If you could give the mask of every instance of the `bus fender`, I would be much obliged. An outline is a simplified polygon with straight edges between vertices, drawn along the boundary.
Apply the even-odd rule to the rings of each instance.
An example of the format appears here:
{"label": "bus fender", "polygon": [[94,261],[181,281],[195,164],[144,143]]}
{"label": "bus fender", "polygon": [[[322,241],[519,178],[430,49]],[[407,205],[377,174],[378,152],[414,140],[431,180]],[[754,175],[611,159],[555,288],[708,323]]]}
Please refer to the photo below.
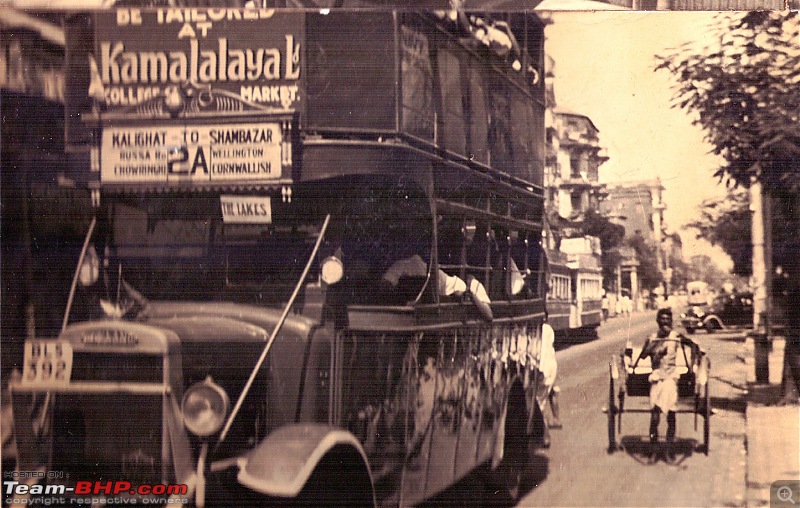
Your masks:
{"label": "bus fender", "polygon": [[297,496],[301,491],[322,459],[335,447],[343,447],[355,451],[363,461],[364,471],[372,483],[368,460],[360,442],[352,433],[337,427],[321,424],[289,424],[272,432],[255,448],[239,461],[238,482],[244,486],[265,495],[289,498]]}

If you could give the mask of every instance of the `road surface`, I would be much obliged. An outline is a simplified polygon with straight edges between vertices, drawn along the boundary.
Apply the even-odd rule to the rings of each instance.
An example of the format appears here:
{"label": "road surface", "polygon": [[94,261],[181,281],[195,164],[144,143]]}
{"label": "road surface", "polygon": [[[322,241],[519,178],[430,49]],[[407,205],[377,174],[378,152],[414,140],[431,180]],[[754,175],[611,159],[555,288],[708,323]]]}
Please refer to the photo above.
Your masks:
{"label": "road surface", "polygon": [[[660,460],[652,464],[647,461],[649,422],[649,414],[623,414],[622,432],[616,438],[626,448],[611,455],[607,451],[608,443],[607,416],[601,410],[608,402],[608,363],[612,354],[618,354],[629,337],[639,347],[644,339],[656,330],[654,310],[611,319],[598,329],[598,339],[569,347],[558,352],[561,417],[563,429],[551,431],[552,447],[535,454],[529,477],[529,487],[517,506],[744,506],[746,456],[745,441],[744,398],[746,386],[744,364],[735,356],[742,350],[742,333],[699,334],[692,337],[707,351],[712,362],[710,387],[712,404],[716,411],[711,420],[710,452],[708,456],[694,448],[703,441],[701,417],[694,431],[694,414],[679,414],[677,421],[677,460],[673,465]],[[647,398],[627,399],[626,410],[636,402],[647,408]],[[663,441],[667,420],[662,416],[660,435]]]}
{"label": "road surface", "polygon": [[[629,337],[634,346],[641,346],[645,338],[656,331],[655,310],[610,319],[599,327],[596,340],[577,341],[557,351],[562,429],[551,429],[552,444],[550,448],[536,451],[525,473],[525,485],[516,506],[486,481],[487,472],[472,474],[424,506],[451,506],[555,507],[590,506],[596,507],[615,506],[719,506],[732,507],[745,506],[746,482],[745,412],[746,369],[741,359],[744,337],[742,331],[718,332],[710,335],[703,332],[691,336],[708,354],[712,364],[710,374],[711,402],[715,412],[711,419],[710,452],[707,456],[698,449],[703,439],[703,419],[698,417],[698,428],[695,432],[693,414],[678,414],[677,419],[677,454],[675,463],[668,464],[663,459],[649,463],[649,414],[624,413],[621,433],[616,438],[624,449],[608,454],[608,419],[601,409],[608,405],[609,359],[622,349]],[[640,407],[648,410],[648,399],[627,397],[625,408]],[[662,416],[659,434],[663,442],[667,419]]]}

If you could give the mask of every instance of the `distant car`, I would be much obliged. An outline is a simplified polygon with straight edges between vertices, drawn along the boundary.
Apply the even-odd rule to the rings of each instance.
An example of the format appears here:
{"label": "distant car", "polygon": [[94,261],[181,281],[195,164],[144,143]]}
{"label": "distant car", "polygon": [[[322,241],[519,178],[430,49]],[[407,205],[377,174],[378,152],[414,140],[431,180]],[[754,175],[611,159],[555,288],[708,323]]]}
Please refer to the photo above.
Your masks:
{"label": "distant car", "polygon": [[715,297],[710,306],[697,305],[689,307],[686,312],[681,314],[682,324],[687,333],[691,334],[700,329],[704,329],[709,333],[730,327],[752,325],[753,319],[753,293],[740,293],[736,294],[721,294]]}

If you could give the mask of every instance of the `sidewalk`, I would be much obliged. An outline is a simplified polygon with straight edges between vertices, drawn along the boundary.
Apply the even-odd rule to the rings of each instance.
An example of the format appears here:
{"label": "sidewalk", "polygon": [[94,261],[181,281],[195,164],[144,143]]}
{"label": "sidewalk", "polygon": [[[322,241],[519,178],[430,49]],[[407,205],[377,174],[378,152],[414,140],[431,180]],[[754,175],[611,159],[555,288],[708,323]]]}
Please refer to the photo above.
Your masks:
{"label": "sidewalk", "polygon": [[773,405],[781,398],[781,377],[783,370],[783,355],[785,342],[784,338],[776,337],[769,355],[769,384],[755,384],[755,372],[753,361],[752,341],[748,339],[744,356],[747,367],[747,377],[749,392],[746,411],[747,457],[747,507],[769,506],[770,498],[770,485],[777,480],[800,480],[800,405],[780,406]]}

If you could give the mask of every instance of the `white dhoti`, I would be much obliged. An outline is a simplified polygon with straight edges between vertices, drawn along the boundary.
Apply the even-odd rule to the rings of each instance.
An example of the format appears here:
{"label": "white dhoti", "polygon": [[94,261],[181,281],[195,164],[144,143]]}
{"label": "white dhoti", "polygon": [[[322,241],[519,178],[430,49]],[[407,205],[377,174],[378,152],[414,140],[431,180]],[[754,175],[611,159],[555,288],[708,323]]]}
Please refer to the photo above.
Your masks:
{"label": "white dhoti", "polygon": [[677,410],[678,391],[677,380],[671,377],[663,378],[655,377],[651,375],[650,404],[651,409],[656,407],[660,408],[662,412],[675,411]]}
{"label": "white dhoti", "polygon": [[554,347],[554,331],[549,324],[545,323],[542,326],[541,348],[537,376],[537,391],[536,396],[540,409],[544,410],[549,395],[555,383],[557,375],[557,364]]}

